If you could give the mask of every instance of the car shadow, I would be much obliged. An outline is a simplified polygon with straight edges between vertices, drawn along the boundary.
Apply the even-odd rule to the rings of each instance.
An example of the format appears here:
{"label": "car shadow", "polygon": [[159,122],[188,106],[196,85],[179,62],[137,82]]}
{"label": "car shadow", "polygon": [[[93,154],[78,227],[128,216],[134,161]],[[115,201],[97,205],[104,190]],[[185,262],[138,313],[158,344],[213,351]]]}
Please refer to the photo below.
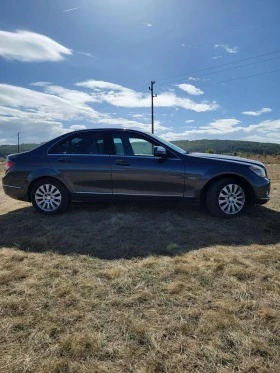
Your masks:
{"label": "car shadow", "polygon": [[53,251],[60,254],[82,254],[103,259],[135,258],[151,255],[178,255],[190,251],[217,245],[268,245],[280,243],[280,212],[261,206],[253,207],[243,216],[233,219],[218,219],[211,216],[206,212],[197,207],[187,206],[181,203],[161,202],[156,203],[142,202],[125,203],[73,204],[64,215],[46,216],[35,211],[31,206],[18,209],[7,213],[0,216],[0,247],[13,247],[21,250],[40,253],[40,252]]}

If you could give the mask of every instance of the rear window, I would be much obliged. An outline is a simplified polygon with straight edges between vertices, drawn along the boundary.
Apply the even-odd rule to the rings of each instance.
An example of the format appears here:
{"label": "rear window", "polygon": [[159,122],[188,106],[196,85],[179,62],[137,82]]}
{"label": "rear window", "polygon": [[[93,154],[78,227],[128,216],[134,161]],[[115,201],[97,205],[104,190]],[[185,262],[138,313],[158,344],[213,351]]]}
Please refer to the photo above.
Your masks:
{"label": "rear window", "polygon": [[104,143],[105,142],[103,133],[84,133],[70,136],[65,139],[65,138],[56,144],[49,150],[48,154],[105,154]]}

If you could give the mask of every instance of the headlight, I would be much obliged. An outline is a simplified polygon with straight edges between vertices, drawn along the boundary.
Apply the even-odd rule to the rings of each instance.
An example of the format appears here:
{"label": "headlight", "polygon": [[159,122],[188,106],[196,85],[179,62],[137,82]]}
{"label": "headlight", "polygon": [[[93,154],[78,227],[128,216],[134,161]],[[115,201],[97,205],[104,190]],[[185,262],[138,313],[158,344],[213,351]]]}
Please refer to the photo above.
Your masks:
{"label": "headlight", "polygon": [[259,166],[251,166],[250,169],[259,176],[262,177],[266,178],[264,177],[266,177],[266,173],[265,169]]}

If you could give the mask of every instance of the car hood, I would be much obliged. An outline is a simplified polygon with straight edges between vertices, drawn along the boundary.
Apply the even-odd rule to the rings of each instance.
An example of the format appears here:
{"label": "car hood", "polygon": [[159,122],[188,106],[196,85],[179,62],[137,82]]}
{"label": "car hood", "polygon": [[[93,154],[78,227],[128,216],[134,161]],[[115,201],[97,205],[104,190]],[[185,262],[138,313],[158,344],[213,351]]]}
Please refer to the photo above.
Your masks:
{"label": "car hood", "polygon": [[264,164],[258,161],[253,160],[245,158],[235,156],[223,155],[216,154],[202,153],[190,153],[187,155],[201,158],[205,158],[210,159],[217,160],[234,163],[239,163],[251,165],[255,165],[263,167],[265,167]]}

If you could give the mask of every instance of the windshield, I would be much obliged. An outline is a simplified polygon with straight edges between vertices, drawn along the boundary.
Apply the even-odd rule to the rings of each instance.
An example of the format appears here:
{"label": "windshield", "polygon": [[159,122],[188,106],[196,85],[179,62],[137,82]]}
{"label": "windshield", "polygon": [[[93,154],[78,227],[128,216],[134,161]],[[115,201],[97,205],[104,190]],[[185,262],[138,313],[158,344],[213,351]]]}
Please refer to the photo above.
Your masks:
{"label": "windshield", "polygon": [[165,145],[176,151],[181,154],[186,154],[186,151],[175,145],[167,141],[166,141],[161,138],[154,135],[152,135],[154,138],[158,140]]}

